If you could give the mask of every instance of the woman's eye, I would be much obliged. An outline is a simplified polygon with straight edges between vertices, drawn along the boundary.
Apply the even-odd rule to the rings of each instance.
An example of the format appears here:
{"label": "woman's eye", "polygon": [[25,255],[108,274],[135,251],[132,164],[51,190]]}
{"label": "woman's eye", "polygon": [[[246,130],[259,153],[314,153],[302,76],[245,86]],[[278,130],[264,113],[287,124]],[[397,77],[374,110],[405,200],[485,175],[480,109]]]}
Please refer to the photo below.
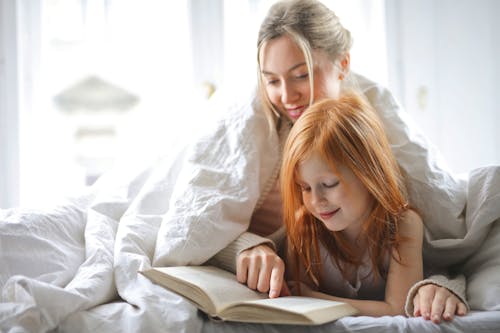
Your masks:
{"label": "woman's eye", "polygon": [[306,73],[297,75],[296,74],[296,78],[299,79],[303,79],[308,78],[308,73]]}
{"label": "woman's eye", "polygon": [[268,84],[266,85],[276,85],[279,81],[280,80],[274,79],[267,79],[266,83]]}

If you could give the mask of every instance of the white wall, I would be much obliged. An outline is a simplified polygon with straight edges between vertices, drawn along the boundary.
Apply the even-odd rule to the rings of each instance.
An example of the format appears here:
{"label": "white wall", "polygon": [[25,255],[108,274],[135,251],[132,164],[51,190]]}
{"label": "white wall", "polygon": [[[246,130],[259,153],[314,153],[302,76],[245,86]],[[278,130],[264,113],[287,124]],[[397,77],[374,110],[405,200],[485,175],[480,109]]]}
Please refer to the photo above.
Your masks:
{"label": "white wall", "polygon": [[386,0],[387,5],[389,61],[389,83],[409,112],[427,135],[443,154],[451,169],[456,172],[466,172],[477,167],[490,164],[500,164],[500,132],[497,128],[500,124],[499,108],[500,90],[499,62],[500,56],[500,24],[495,16],[500,12],[500,2],[493,0],[428,0],[410,1]]}

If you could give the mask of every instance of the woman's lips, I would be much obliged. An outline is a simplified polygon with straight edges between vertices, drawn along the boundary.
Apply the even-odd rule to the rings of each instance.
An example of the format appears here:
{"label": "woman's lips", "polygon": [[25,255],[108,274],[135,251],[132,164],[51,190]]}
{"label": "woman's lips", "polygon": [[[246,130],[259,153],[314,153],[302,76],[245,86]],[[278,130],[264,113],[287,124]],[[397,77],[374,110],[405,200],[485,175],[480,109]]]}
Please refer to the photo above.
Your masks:
{"label": "woman's lips", "polygon": [[299,118],[305,109],[305,107],[303,106],[298,106],[300,107],[290,108],[286,108],[286,110],[288,114],[291,118],[296,120],[297,119]]}
{"label": "woman's lips", "polygon": [[319,214],[322,219],[326,220],[330,218],[336,214],[340,209],[341,208],[338,208],[333,211],[325,213],[321,213]]}

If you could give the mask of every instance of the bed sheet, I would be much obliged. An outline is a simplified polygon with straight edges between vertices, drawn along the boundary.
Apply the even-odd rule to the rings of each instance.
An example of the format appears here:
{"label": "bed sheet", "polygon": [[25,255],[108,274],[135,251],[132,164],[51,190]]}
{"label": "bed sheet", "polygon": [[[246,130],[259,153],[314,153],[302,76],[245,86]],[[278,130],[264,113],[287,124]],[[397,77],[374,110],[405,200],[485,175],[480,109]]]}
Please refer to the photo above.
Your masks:
{"label": "bed sheet", "polygon": [[376,318],[364,316],[342,318],[334,322],[318,326],[302,326],[272,325],[220,322],[216,322],[205,318],[202,333],[220,333],[229,332],[242,333],[251,332],[274,333],[297,333],[301,332],[320,333],[334,332],[339,333],[379,333],[402,332],[419,332],[461,333],[465,332],[486,333],[500,332],[500,311],[474,311],[463,317],[457,317],[453,321],[437,324],[418,318],[408,318],[401,316],[390,317],[386,316]]}
{"label": "bed sheet", "polygon": [[[500,332],[500,311],[473,311],[463,317],[456,317],[453,321],[437,324],[418,318],[408,318],[401,316],[368,317],[368,316],[345,317],[333,322],[316,326],[274,325],[215,321],[196,309],[185,300],[178,299],[177,310],[172,313],[174,317],[167,323],[150,323],[143,322],[141,327],[134,326],[139,322],[140,311],[135,310],[129,304],[121,302],[111,303],[71,316],[59,327],[59,331],[76,333],[91,332],[105,332],[114,333],[123,332],[123,329],[134,331],[155,331],[162,327],[164,332],[215,333],[248,333],[252,332],[273,333],[297,333],[301,332],[320,333],[334,332],[341,333],[363,333],[420,332],[459,333],[467,332],[482,333],[495,333]],[[187,311],[181,312],[182,307]],[[151,325],[157,325],[154,329]]]}

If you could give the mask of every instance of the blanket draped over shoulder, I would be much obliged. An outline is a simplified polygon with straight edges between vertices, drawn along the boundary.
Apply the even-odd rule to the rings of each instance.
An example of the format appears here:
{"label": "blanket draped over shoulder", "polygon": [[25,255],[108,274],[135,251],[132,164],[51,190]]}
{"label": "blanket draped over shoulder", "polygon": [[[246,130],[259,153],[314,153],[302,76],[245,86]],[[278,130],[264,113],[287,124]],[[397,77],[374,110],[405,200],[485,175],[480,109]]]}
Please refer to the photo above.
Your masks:
{"label": "blanket draped over shoulder", "polygon": [[[265,115],[254,107],[254,95],[231,104],[227,102],[227,96],[213,98],[209,109],[219,116],[195,140],[174,146],[170,152],[142,170],[132,170],[119,167],[105,175],[86,193],[46,210],[12,209],[0,211],[0,331],[23,329],[30,332],[46,332],[56,328],[72,332],[196,332],[201,330],[202,321],[193,306],[180,297],[150,282],[138,272],[154,265],[195,265],[203,263],[226,246],[247,229],[253,209],[279,158],[277,133],[270,131]],[[425,264],[438,267],[454,265],[467,279],[467,298],[472,309],[500,311],[500,167],[481,167],[471,172],[465,180],[456,177],[444,167],[437,153],[417,130],[386,89],[359,77],[360,85],[365,95],[377,110],[386,128],[392,148],[405,175],[412,205],[421,213],[426,227],[424,253]]]}

